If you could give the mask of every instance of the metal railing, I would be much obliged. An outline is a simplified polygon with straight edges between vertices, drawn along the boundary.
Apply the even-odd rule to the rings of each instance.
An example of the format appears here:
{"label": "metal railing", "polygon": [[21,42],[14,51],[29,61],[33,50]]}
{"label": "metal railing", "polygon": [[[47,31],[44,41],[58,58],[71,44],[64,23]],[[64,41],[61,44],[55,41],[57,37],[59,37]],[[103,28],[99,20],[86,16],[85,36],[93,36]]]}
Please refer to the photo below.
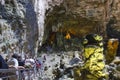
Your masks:
{"label": "metal railing", "polygon": [[36,77],[36,72],[34,68],[29,68],[31,69],[0,69],[0,80],[34,80],[32,79]]}

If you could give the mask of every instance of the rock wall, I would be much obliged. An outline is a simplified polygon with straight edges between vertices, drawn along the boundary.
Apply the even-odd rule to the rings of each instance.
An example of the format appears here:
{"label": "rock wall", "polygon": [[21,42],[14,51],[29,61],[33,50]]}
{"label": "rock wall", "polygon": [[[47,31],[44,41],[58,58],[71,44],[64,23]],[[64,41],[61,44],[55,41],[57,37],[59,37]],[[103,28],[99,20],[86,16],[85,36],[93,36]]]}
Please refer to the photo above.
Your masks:
{"label": "rock wall", "polygon": [[77,37],[80,38],[86,35],[87,34],[92,33],[96,33],[102,35],[105,39],[114,37],[115,38],[120,38],[119,35],[120,35],[119,32],[120,27],[119,24],[119,19],[120,9],[119,11],[120,4],[119,0],[64,0],[62,4],[59,6],[54,7],[52,11],[49,11],[45,14],[47,15],[46,22],[46,34],[48,34],[46,37],[46,39],[48,38],[48,42],[49,41],[54,39],[49,38],[48,37],[49,37],[48,35],[52,35],[53,32],[57,33],[58,32],[62,33],[64,37],[67,32],[69,32],[71,36],[73,36],[72,35]]}
{"label": "rock wall", "polygon": [[[91,25],[93,27],[98,27],[99,26],[98,23],[101,24],[101,23],[103,24],[105,20],[105,14],[106,16],[105,7],[105,3],[104,1],[92,0],[94,1],[90,0],[75,0],[67,1],[69,0],[64,0],[63,5],[62,3],[60,7],[55,7],[52,13],[48,15],[48,18],[46,22],[50,21],[50,23],[53,22],[53,25],[56,25],[57,22],[57,26],[58,28],[61,27],[68,27],[67,30],[70,26],[70,28],[73,27],[73,28],[76,27],[74,28],[78,27],[77,28],[76,30],[75,28],[76,34],[77,36],[77,33],[81,32],[80,31],[76,31],[77,29],[81,30],[79,29],[81,28],[88,27],[88,25],[90,29]],[[50,20],[49,19],[49,17],[51,18],[52,16],[52,20]],[[100,25],[100,27],[103,27],[103,25]],[[103,33],[102,31],[101,33]],[[96,25],[97,23],[97,26]],[[54,29],[54,26],[53,27]],[[90,30],[91,32],[91,29]]]}
{"label": "rock wall", "polygon": [[[1,44],[1,48],[3,52],[4,53],[8,53],[6,54],[12,53],[10,54],[15,53],[23,54],[26,53],[31,53],[31,56],[34,56],[35,52],[34,53],[35,41],[36,41],[38,37],[37,36],[37,28],[36,17],[33,6],[32,2],[28,0],[1,0],[0,3],[0,28],[1,42],[0,46]],[[2,45],[3,44],[5,45]]]}
{"label": "rock wall", "polygon": [[[42,37],[43,37],[41,41],[45,44],[48,42],[51,46],[52,43],[52,47],[58,46],[60,47],[64,46],[65,49],[71,45],[71,46],[79,48],[81,46],[76,45],[76,41],[78,41],[84,36],[89,33],[96,33],[102,35],[106,38],[112,38],[112,37],[120,39],[120,29],[119,24],[120,16],[119,18],[120,11],[119,9],[120,5],[120,1],[118,0],[45,0],[47,5],[47,7],[45,13],[45,28],[43,33],[44,33]],[[33,57],[37,51],[34,50],[39,46],[35,47],[40,42],[36,42],[39,38],[41,34],[41,31],[37,30],[39,29],[38,24],[38,19],[35,17],[38,17],[37,11],[35,5],[35,0],[0,0],[0,25],[1,31],[0,29],[1,37],[1,43],[4,43],[3,49],[5,48],[5,49],[9,48],[11,50],[10,51],[5,50],[5,53],[14,52],[16,51],[11,49],[10,46],[13,46],[13,44],[17,45],[19,54],[20,53],[26,53],[30,52]],[[72,40],[68,41],[65,38],[68,32]],[[63,43],[69,44],[70,42],[70,45],[65,47]],[[4,34],[5,35],[6,33],[6,36],[10,36],[10,38],[5,38]],[[14,41],[12,45],[10,41]],[[52,42],[53,43],[55,44],[53,46]],[[73,46],[74,44],[75,42],[75,46]]]}

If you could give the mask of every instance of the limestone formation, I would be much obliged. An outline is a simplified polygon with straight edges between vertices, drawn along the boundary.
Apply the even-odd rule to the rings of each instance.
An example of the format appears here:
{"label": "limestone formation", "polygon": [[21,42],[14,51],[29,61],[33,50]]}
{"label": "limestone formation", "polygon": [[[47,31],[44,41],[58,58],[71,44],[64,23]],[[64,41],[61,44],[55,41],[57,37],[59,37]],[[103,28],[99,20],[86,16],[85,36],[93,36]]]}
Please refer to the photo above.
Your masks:
{"label": "limestone formation", "polygon": [[[0,22],[2,22],[2,20],[6,21],[6,24],[10,26],[10,29],[13,30],[13,34],[14,33],[19,44],[19,48],[24,52],[29,52],[33,54],[31,55],[35,55],[35,52],[36,54],[38,50],[37,48],[42,46],[42,44],[46,44],[47,41],[52,42],[52,45],[49,43],[52,48],[58,46],[62,47],[67,50],[72,50],[70,49],[66,49],[70,47],[68,45],[70,42],[70,46],[73,46],[76,50],[76,48],[79,49],[81,44],[77,45],[76,46],[76,41],[80,41],[82,37],[90,33],[94,33],[102,35],[105,38],[110,38],[114,37],[120,39],[119,35],[120,31],[119,22],[120,18],[119,13],[120,15],[120,9],[119,11],[120,5],[120,1],[118,0],[44,0],[45,4],[45,8],[40,7],[36,6],[38,5],[36,1],[41,1],[39,0],[0,0]],[[69,32],[71,39],[70,37],[69,43],[66,43],[66,39],[61,39],[64,41],[59,43],[59,42],[55,40],[59,38],[58,37],[62,34],[63,38],[67,32]],[[44,18],[42,24],[43,27],[40,27],[39,22],[40,24],[38,17],[41,17],[40,13],[43,13]],[[53,35],[54,32],[54,35],[57,35],[57,38],[53,37],[52,36],[52,41],[49,37]],[[39,12],[39,10],[42,10],[42,12]],[[61,45],[65,43],[67,44],[65,45]],[[39,3],[44,3],[42,1]],[[60,35],[56,33],[61,33]],[[38,49],[41,50],[41,48]]]}

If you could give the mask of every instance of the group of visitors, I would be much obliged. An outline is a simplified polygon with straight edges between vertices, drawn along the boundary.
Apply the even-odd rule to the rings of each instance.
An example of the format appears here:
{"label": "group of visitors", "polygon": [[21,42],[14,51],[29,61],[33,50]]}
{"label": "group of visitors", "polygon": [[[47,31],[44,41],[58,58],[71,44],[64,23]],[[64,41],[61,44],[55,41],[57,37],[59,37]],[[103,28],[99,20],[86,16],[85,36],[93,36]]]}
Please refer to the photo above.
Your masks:
{"label": "group of visitors", "polygon": [[[39,71],[41,71],[39,69],[41,68],[42,62],[38,59],[34,59],[31,57],[26,56],[24,60],[22,59],[21,55],[17,54],[13,54],[10,59],[6,59],[6,61],[0,54],[0,69],[12,69],[10,68],[15,69],[14,73],[16,73],[14,74],[18,76],[18,74],[20,78],[20,76],[18,72],[19,69],[22,74],[22,80],[24,80],[25,76],[24,77],[24,72],[28,72],[27,71],[29,72],[29,70],[32,70],[34,74],[34,70]],[[16,78],[12,78],[12,80],[15,80],[19,77],[14,77]],[[45,61],[46,59],[46,57],[44,56]]]}

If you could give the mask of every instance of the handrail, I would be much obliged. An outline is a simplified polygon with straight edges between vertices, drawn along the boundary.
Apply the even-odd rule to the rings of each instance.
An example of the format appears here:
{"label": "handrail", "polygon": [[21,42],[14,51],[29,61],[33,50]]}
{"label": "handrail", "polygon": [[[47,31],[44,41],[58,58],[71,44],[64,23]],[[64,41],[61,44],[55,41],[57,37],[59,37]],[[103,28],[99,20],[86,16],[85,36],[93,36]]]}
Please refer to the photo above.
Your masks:
{"label": "handrail", "polygon": [[0,72],[5,72],[16,71],[18,69],[0,69]]}
{"label": "handrail", "polygon": [[[29,71],[33,71],[34,73],[34,68],[29,68],[25,69],[0,69],[0,75],[1,73],[0,78],[5,79],[3,78],[9,79],[11,77],[16,77],[17,79],[15,80],[22,80],[23,77],[21,71],[25,71],[29,73],[27,76],[30,78],[31,74],[30,76],[31,72]],[[15,73],[18,72],[18,75]],[[30,80],[32,80],[31,78]],[[10,74],[11,73],[13,74]],[[18,77],[17,78],[17,76],[18,76]]]}
{"label": "handrail", "polygon": [[16,77],[16,75],[11,75],[9,76],[10,75],[1,77],[0,78],[4,79],[5,78]]}

